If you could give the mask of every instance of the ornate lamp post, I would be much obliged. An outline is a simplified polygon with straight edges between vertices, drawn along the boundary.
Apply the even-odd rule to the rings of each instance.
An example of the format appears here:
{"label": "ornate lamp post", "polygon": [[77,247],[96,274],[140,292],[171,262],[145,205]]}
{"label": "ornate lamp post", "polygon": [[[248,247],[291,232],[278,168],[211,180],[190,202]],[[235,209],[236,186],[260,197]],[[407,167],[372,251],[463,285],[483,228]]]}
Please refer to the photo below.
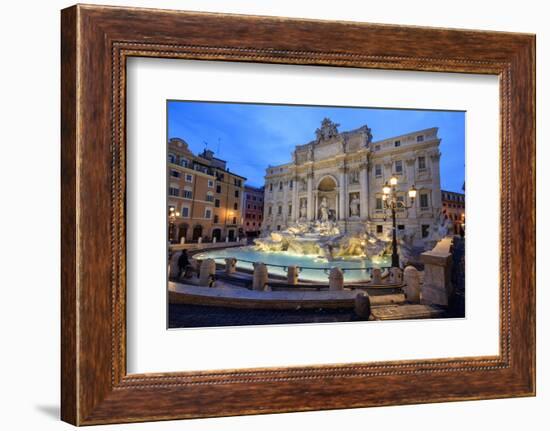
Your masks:
{"label": "ornate lamp post", "polygon": [[170,206],[169,209],[168,217],[169,225],[169,243],[173,243],[174,235],[174,230],[176,218],[180,216],[180,214],[178,211],[177,212],[173,206]]}
{"label": "ornate lamp post", "polygon": [[392,267],[399,267],[399,257],[397,247],[397,238],[396,213],[398,209],[408,209],[414,206],[414,200],[416,197],[417,191],[414,185],[408,190],[408,195],[410,199],[410,205],[406,205],[404,201],[398,199],[396,187],[398,182],[397,177],[392,176],[388,182],[386,182],[382,189],[383,193],[383,205],[385,210],[391,212],[392,222]]}

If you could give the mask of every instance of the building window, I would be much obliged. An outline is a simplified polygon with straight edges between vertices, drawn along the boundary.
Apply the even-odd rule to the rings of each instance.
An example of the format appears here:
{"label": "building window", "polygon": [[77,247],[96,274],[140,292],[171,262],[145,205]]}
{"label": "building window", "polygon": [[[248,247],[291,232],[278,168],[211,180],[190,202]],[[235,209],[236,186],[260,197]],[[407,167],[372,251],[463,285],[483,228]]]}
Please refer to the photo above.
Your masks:
{"label": "building window", "polygon": [[232,224],[236,224],[237,223],[237,219],[238,218],[234,217],[233,218]]}
{"label": "building window", "polygon": [[424,209],[428,208],[429,205],[428,200],[428,194],[426,193],[421,193],[420,196],[420,207]]}
{"label": "building window", "polygon": [[419,135],[416,137],[416,141],[418,142],[422,142],[424,141],[424,137],[423,135]]}
{"label": "building window", "polygon": [[279,225],[277,225],[277,231],[280,231],[281,230],[281,226]]}
{"label": "building window", "polygon": [[191,174],[186,174],[185,179],[186,182],[193,182],[193,175]]}
{"label": "building window", "polygon": [[288,206],[288,215],[291,216],[292,212],[292,206],[290,203]]}
{"label": "building window", "polygon": [[179,196],[179,189],[176,187],[171,187],[173,186],[169,187],[169,195],[172,196]]}
{"label": "building window", "polygon": [[402,162],[401,160],[397,160],[396,162],[395,160],[395,173],[397,174],[401,174],[403,171],[403,167]]}
{"label": "building window", "polygon": [[394,145],[395,147],[399,147],[401,146],[401,142],[400,140],[396,140],[395,142],[394,140]]}
{"label": "building window", "polygon": [[251,207],[251,205],[249,204],[247,204],[247,209],[250,209]]}
{"label": "building window", "polygon": [[401,224],[397,226],[398,228],[398,230],[403,230],[405,229],[405,225]]}
{"label": "building window", "polygon": [[269,185],[269,191],[272,192],[273,190],[273,185],[271,182]]}
{"label": "building window", "polygon": [[239,196],[239,190],[235,190],[235,197],[238,198]]}
{"label": "building window", "polygon": [[208,186],[209,188],[213,188],[214,186],[214,181],[212,180],[208,180]]}
{"label": "building window", "polygon": [[270,205],[268,208],[268,215],[272,215],[272,208]]}
{"label": "building window", "polygon": [[182,207],[182,217],[187,218],[189,217],[189,207]]}
{"label": "building window", "polygon": [[176,156],[173,154],[168,154],[168,162],[171,163],[175,164],[176,162]]}
{"label": "building window", "polygon": [[234,210],[238,210],[238,203],[235,202],[234,205]]}
{"label": "building window", "polygon": [[418,159],[418,169],[421,170],[425,170],[426,168],[426,160],[424,156],[419,156]]}
{"label": "building window", "polygon": [[205,208],[205,217],[206,219],[210,219],[212,216],[212,209],[210,208]]}
{"label": "building window", "polygon": [[383,231],[383,226],[381,225],[376,225],[376,233],[381,234]]}
{"label": "building window", "polygon": [[220,201],[219,199],[215,199],[215,207],[218,208],[220,207]]}
{"label": "building window", "polygon": [[183,197],[187,199],[192,199],[192,196],[193,194],[191,190],[185,189],[183,192]]}
{"label": "building window", "polygon": [[175,170],[171,170],[170,173],[171,176],[176,178],[180,177],[180,173],[179,172]]}
{"label": "building window", "polygon": [[383,208],[383,201],[381,197],[376,197],[376,204],[375,208],[377,211],[381,211]]}
{"label": "building window", "polygon": [[221,185],[216,185],[216,193],[221,193]]}
{"label": "building window", "polygon": [[214,201],[214,197],[211,193],[207,193],[206,197],[206,201],[208,202],[212,202]]}
{"label": "building window", "polygon": [[380,164],[376,164],[375,167],[375,176],[377,177],[381,177],[382,175],[382,165]]}
{"label": "building window", "polygon": [[277,214],[280,215],[282,214],[282,206],[279,205],[278,207],[278,211]]}
{"label": "building window", "polygon": [[289,183],[289,188],[292,189],[293,189],[293,180],[290,180]]}
{"label": "building window", "polygon": [[429,231],[430,225],[425,225],[424,223],[421,227],[422,238],[427,238],[429,235]]}
{"label": "building window", "polygon": [[281,180],[279,183],[279,191],[282,191],[283,189],[283,183]]}
{"label": "building window", "polygon": [[189,161],[184,158],[180,158],[180,166],[184,167],[188,167],[189,163]]}
{"label": "building window", "polygon": [[219,223],[219,217],[218,215],[214,215],[213,222],[215,223]]}

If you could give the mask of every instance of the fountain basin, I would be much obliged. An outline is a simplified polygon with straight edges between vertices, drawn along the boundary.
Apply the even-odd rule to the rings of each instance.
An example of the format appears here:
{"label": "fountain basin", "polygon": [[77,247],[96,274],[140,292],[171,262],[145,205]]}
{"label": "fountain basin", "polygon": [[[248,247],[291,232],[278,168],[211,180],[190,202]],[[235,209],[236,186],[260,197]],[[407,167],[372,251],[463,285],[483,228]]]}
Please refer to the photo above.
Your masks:
{"label": "fountain basin", "polygon": [[237,268],[249,270],[253,270],[253,262],[261,262],[267,265],[269,274],[273,275],[286,276],[287,272],[286,268],[291,265],[295,265],[301,268],[299,276],[300,280],[317,282],[328,283],[328,273],[332,267],[338,267],[344,270],[344,282],[351,282],[366,281],[370,280],[370,267],[390,267],[390,259],[385,257],[373,259],[374,261],[367,258],[347,257],[330,261],[323,257],[315,255],[307,255],[294,253],[287,251],[260,251],[250,246],[207,251],[192,256],[197,259],[213,258],[217,263],[224,264],[225,257],[233,257],[237,259]]}

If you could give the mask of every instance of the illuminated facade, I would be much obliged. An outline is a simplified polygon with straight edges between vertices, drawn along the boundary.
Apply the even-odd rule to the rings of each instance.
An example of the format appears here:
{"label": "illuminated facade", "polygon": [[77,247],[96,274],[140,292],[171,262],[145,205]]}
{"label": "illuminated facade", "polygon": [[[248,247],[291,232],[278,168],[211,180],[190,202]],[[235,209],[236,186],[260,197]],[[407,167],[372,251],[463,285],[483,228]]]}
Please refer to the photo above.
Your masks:
{"label": "illuminated facade", "polygon": [[214,152],[205,149],[200,155],[193,154],[184,140],[179,138],[171,138],[168,143],[168,213],[177,214],[172,225],[173,232],[171,236],[173,241],[179,243],[184,237],[186,242],[202,240],[208,241],[214,238],[218,241],[227,239],[232,240],[243,236],[243,206],[245,178],[227,169],[226,161],[214,157]]}

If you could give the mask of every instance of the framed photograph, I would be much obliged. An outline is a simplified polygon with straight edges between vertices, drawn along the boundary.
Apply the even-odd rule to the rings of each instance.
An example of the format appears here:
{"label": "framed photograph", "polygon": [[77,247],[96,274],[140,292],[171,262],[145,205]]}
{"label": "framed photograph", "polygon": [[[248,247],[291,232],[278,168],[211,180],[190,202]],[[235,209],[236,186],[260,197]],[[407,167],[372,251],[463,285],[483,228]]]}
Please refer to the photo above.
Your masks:
{"label": "framed photograph", "polygon": [[523,34],[81,5],[62,10],[62,185],[62,420],[83,425],[529,396],[535,392],[535,36]]}

